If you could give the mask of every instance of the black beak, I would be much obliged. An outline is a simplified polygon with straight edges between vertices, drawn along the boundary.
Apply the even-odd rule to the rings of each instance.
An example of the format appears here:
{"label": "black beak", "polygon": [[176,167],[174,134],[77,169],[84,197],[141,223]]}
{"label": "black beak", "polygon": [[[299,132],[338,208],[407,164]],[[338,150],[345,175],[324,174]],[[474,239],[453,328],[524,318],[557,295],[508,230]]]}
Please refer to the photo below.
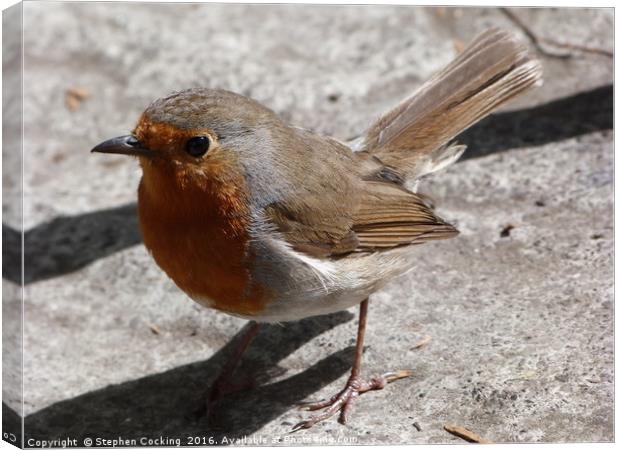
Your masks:
{"label": "black beak", "polygon": [[138,156],[153,156],[153,152],[150,150],[142,146],[140,142],[132,135],[128,135],[110,139],[103,142],[93,148],[91,152],[105,153],[110,154],[118,154]]}

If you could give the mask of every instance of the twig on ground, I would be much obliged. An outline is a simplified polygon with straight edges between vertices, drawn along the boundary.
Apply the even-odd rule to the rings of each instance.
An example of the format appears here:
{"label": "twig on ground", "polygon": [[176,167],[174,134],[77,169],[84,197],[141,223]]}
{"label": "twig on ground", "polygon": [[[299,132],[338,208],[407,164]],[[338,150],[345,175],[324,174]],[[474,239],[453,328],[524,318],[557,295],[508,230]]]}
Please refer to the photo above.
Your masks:
{"label": "twig on ground", "polygon": [[414,349],[418,349],[428,344],[432,339],[433,338],[429,335],[426,335],[411,348]]}
{"label": "twig on ground", "polygon": [[444,424],[444,430],[469,442],[489,444],[493,441],[488,440],[469,430],[463,427],[455,425],[449,424]]}
{"label": "twig on ground", "polygon": [[579,51],[587,53],[592,53],[597,54],[611,58],[613,58],[613,52],[600,48],[584,46],[578,44],[562,43],[551,39],[545,38],[540,38],[540,41],[545,42],[549,44],[557,47],[570,49]]}
{"label": "twig on ground", "polygon": [[500,8],[502,12],[526,34],[536,48],[542,55],[553,58],[564,59],[572,58],[573,53],[559,54],[550,52],[541,45],[541,41],[552,46],[566,49],[580,51],[586,53],[591,53],[613,58],[613,52],[604,49],[579,45],[577,44],[563,43],[547,38],[540,38],[514,13],[507,8]]}

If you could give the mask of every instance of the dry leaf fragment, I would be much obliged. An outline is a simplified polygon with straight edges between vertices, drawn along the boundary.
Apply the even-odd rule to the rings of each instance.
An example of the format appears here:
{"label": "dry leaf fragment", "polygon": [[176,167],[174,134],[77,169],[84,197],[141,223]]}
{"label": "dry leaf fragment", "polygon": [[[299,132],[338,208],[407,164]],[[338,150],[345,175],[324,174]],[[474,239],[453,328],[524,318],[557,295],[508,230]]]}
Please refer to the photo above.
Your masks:
{"label": "dry leaf fragment", "polygon": [[426,335],[411,348],[413,349],[417,349],[422,347],[428,344],[432,339],[430,335]]}
{"label": "dry leaf fragment", "polygon": [[72,87],[68,89],[67,90],[67,94],[68,94],[75,97],[80,100],[84,100],[90,96],[90,94],[85,88],[77,87]]}
{"label": "dry leaf fragment", "polygon": [[160,334],[160,330],[156,325],[148,323],[149,324],[147,324],[152,333],[158,335]]}
{"label": "dry leaf fragment", "polygon": [[469,430],[461,426],[453,425],[449,424],[445,424],[444,429],[448,432],[469,442],[489,444],[493,441],[488,440]]}
{"label": "dry leaf fragment", "polygon": [[91,95],[86,89],[79,87],[71,87],[66,90],[65,95],[65,104],[68,110],[72,112],[78,109],[81,103]]}

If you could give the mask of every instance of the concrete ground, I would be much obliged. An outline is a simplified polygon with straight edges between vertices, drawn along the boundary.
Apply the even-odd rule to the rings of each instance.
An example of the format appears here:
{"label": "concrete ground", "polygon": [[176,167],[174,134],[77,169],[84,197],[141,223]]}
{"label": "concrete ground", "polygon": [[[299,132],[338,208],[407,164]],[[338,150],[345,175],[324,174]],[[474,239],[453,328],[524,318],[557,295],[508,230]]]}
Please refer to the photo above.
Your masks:
{"label": "concrete ground", "polygon": [[[358,136],[370,122],[450,60],[462,44],[490,25],[506,28],[529,40],[513,19],[499,9],[366,6],[262,6],[191,4],[78,4],[28,2],[24,7],[25,228],[26,238],[24,361],[24,410],[26,439],[97,439],[181,438],[198,437],[200,443],[329,443],[383,444],[464,442],[442,429],[447,423],[463,426],[494,442],[613,442],[613,157],[612,92],[613,10],[547,9],[512,10],[538,37],[574,45],[568,49],[540,41],[546,84],[460,137],[470,147],[462,161],[424,183],[421,189],[435,198],[440,215],[458,225],[458,238],[419,247],[419,268],[376,294],[371,301],[364,372],[369,375],[399,368],[413,368],[413,377],[360,397],[346,427],[331,419],[307,431],[289,435],[291,426],[309,415],[294,408],[298,402],[333,395],[347,379],[356,329],[355,310],[264,328],[246,356],[240,373],[257,377],[261,386],[226,398],[213,425],[194,415],[202,395],[247,323],[194,305],[155,265],[140,242],[135,215],[135,192],[140,175],[135,161],[89,154],[89,149],[103,139],[127,133],[149,102],[174,90],[194,86],[221,87],[254,97],[293,123],[344,139]],[[19,283],[19,203],[10,201],[19,172],[8,170],[18,159],[18,151],[5,149],[3,307],[5,322],[4,427],[16,424],[20,412],[18,355]]]}

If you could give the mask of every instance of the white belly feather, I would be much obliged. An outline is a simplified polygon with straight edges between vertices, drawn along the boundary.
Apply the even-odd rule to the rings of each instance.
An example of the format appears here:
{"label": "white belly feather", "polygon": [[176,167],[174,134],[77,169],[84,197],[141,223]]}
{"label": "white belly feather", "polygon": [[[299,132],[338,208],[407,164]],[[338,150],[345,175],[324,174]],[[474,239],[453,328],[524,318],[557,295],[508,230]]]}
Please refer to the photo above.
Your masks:
{"label": "white belly feather", "polygon": [[246,318],[266,322],[275,322],[296,320],[311,316],[331,313],[346,309],[361,302],[393,277],[409,270],[413,263],[411,256],[413,247],[401,248],[368,254],[352,254],[341,258],[321,260],[301,253],[293,249],[280,237],[279,233],[270,230],[257,236],[252,245],[255,256],[252,274],[253,278],[270,289],[274,297],[259,315]]}

